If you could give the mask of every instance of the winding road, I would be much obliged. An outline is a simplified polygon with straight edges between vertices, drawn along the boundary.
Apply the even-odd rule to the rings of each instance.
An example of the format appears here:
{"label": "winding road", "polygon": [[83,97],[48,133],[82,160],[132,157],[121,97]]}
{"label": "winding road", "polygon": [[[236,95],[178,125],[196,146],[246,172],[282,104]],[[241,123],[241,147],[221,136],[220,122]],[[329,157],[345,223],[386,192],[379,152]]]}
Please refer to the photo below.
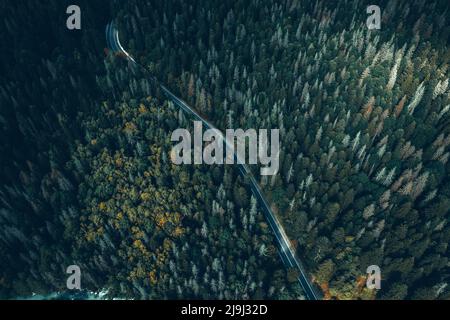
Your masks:
{"label": "winding road", "polygon": [[[293,268],[298,270],[298,280],[308,300],[321,300],[320,296],[316,291],[301,262],[297,256],[294,249],[281,224],[267,202],[256,180],[245,162],[240,160],[235,152],[235,156],[241,174],[250,181],[252,192],[258,201],[267,220],[276,238],[279,248],[279,253],[284,264],[288,268]],[[202,117],[192,108],[185,102],[176,96],[165,86],[158,81],[154,76],[150,74],[151,79],[164,93],[170,100],[180,108],[204,124],[209,129],[216,129],[221,138],[225,142],[226,148],[230,147],[222,132]],[[129,53],[124,50],[119,40],[118,31],[113,22],[106,26],[106,37],[108,48],[114,53],[119,54],[124,57],[133,64],[140,68],[148,74],[150,73],[145,67],[137,63]]]}

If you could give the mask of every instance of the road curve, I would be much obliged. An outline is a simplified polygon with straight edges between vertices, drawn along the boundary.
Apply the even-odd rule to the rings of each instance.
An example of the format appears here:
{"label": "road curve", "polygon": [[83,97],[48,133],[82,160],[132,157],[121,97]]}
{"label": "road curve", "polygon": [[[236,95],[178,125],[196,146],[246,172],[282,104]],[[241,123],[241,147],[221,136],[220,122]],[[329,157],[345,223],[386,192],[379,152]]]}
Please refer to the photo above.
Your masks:
{"label": "road curve", "polygon": [[[280,257],[287,268],[293,268],[297,269],[299,273],[298,280],[308,300],[319,300],[321,299],[311,282],[301,262],[297,256],[294,249],[281,224],[267,202],[256,180],[245,162],[238,158],[235,152],[235,158],[242,176],[249,179],[251,186],[252,192],[262,207],[264,214],[276,238],[279,248]],[[185,102],[176,96],[165,86],[159,82],[157,78],[150,74],[151,79],[164,93],[170,100],[180,108],[191,115],[197,120],[202,122],[208,129],[216,129],[228,149],[230,146],[221,131],[201,116]],[[125,51],[120,43],[118,35],[118,31],[113,22],[106,26],[106,39],[108,47],[112,52],[120,54],[128,60],[134,65],[149,74],[149,72],[145,67],[137,63],[129,53]]]}

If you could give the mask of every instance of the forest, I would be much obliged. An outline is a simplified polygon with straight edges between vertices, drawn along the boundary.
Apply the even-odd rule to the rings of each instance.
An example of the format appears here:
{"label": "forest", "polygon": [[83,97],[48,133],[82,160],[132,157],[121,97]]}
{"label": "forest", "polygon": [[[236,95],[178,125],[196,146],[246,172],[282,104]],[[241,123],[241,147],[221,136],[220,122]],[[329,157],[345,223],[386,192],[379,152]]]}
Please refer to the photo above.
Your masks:
{"label": "forest", "polygon": [[[141,299],[306,299],[294,269],[285,268],[278,252],[277,243],[247,182],[234,165],[175,165],[170,161],[171,134],[175,129],[193,127],[193,119],[168,100],[147,76],[152,74],[222,131],[229,128],[280,129],[280,169],[277,175],[261,176],[258,165],[249,165],[315,285],[325,299],[450,299],[449,222],[450,200],[450,167],[449,1],[378,1],[382,11],[381,29],[369,30],[366,25],[368,1],[356,0],[339,1],[263,0],[78,1],[83,17],[81,30],[67,30],[65,10],[70,1],[1,2],[2,42],[7,44],[0,54],[0,225],[0,299],[62,291],[66,289],[66,267],[75,264],[81,268],[83,289],[94,291],[108,290],[108,296]],[[134,71],[126,60],[106,49],[105,27],[110,20],[116,20],[123,46],[148,72]],[[366,289],[366,268],[371,265],[381,267],[381,290]]]}

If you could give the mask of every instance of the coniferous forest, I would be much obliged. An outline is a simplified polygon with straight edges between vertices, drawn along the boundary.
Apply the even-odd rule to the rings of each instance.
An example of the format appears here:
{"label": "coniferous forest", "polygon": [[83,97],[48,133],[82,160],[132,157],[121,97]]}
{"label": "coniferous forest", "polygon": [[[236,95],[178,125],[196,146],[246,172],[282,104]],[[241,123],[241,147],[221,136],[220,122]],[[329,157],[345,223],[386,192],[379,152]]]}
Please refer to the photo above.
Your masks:
{"label": "coniferous forest", "polygon": [[[306,299],[296,268],[286,268],[280,256],[277,240],[248,181],[234,165],[175,165],[171,160],[171,133],[178,128],[193,128],[193,119],[174,104],[148,76],[152,75],[222,131],[229,128],[280,129],[279,172],[271,176],[259,175],[259,164],[249,166],[285,231],[313,286],[323,299],[450,299],[450,81],[450,5],[447,0],[381,1],[381,28],[371,30],[366,24],[369,1],[229,0],[128,0],[0,1],[1,31],[0,94],[0,298],[9,299],[66,291],[67,267],[76,264],[81,270],[81,289],[93,292],[106,291],[109,298],[147,299]],[[130,62],[106,47],[105,26],[115,20],[122,45],[146,71],[133,69]],[[81,9],[81,30],[68,30],[66,9],[74,1]],[[377,265],[381,272],[381,289],[366,288],[367,267]]]}

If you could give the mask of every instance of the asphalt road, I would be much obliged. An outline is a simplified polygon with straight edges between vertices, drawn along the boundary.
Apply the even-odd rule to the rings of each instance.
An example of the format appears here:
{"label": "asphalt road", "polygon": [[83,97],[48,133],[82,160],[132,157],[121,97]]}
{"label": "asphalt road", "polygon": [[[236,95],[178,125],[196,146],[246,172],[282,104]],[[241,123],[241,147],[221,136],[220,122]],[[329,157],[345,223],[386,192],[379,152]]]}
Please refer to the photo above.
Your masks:
{"label": "asphalt road", "polygon": [[[250,181],[252,192],[258,201],[267,220],[276,238],[279,248],[279,252],[282,260],[287,268],[293,268],[297,269],[299,273],[298,280],[308,300],[319,300],[321,299],[314,287],[301,262],[297,256],[294,249],[281,224],[267,202],[256,180],[247,165],[237,157],[235,152],[235,158],[241,174]],[[209,129],[217,129],[227,148],[231,147],[221,132],[209,122],[203,118],[192,108],[185,102],[173,94],[167,87],[162,84],[152,75],[149,76],[155,83],[173,103],[205,125]],[[120,54],[148,74],[149,72],[146,68],[136,62],[131,55],[126,52],[120,43],[118,35],[118,29],[111,23],[106,26],[106,38],[108,47],[112,52]]]}

